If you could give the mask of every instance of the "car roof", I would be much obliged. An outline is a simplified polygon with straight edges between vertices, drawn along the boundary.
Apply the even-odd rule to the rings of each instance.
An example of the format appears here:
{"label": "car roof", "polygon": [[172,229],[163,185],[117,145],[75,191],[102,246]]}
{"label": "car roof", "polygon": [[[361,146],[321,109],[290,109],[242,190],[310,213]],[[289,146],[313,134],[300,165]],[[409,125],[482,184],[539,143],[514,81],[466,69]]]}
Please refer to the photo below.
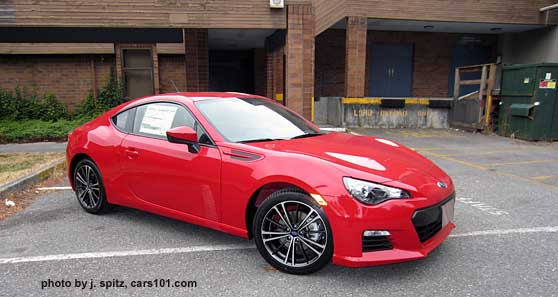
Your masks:
{"label": "car roof", "polygon": [[262,96],[249,94],[236,92],[179,92],[175,93],[168,93],[160,94],[133,99],[122,104],[116,107],[112,111],[115,113],[121,112],[123,110],[146,103],[153,102],[170,99],[175,100],[182,101],[183,103],[190,102],[194,102],[206,100],[210,100],[228,98],[255,98],[264,100],[273,101],[273,100]]}
{"label": "car roof", "polygon": [[[159,96],[163,95],[180,96],[188,100],[195,101],[228,98],[255,98],[268,99],[261,96],[243,93],[235,92],[179,92],[175,93],[160,94]],[[158,96],[153,96],[156,97]]]}

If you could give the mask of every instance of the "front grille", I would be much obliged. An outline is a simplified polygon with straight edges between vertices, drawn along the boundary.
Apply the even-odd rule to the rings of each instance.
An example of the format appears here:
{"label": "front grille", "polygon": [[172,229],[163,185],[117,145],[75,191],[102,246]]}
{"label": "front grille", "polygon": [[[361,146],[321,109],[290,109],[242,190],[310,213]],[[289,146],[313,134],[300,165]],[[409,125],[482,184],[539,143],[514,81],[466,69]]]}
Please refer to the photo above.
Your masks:
{"label": "front grille", "polygon": [[421,243],[426,241],[434,236],[438,232],[442,229],[442,206],[449,201],[454,198],[455,194],[452,195],[439,204],[423,209],[416,211],[412,217],[412,221]]}
{"label": "front grille", "polygon": [[442,226],[442,213],[440,207],[436,207],[431,209],[427,212],[422,212],[418,215],[413,218],[413,224],[421,242],[425,242],[441,230]]}
{"label": "front grille", "polygon": [[385,250],[393,249],[393,246],[390,241],[388,237],[389,236],[362,236],[362,250],[363,252],[367,252]]}

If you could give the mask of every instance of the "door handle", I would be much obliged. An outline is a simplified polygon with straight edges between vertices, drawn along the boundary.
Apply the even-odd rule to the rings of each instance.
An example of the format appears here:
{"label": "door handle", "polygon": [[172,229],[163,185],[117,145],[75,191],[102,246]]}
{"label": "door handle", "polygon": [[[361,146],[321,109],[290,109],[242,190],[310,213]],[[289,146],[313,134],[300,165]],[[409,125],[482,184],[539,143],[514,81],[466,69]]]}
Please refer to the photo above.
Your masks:
{"label": "door handle", "polygon": [[125,148],[125,153],[129,156],[127,157],[133,158],[138,156],[139,154],[140,153],[133,148],[127,148],[126,150]]}
{"label": "door handle", "polygon": [[388,67],[388,78],[393,78],[394,76],[394,68],[390,67],[389,69]]}

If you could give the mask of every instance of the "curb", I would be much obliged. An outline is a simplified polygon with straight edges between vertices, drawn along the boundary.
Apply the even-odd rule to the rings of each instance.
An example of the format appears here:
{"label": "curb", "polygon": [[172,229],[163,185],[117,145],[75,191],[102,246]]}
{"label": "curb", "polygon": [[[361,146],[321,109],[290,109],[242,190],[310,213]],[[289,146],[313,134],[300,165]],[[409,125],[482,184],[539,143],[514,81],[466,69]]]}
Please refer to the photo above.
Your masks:
{"label": "curb", "polygon": [[42,181],[50,177],[56,170],[63,169],[66,165],[66,159],[59,159],[48,164],[40,168],[36,171],[0,187],[0,199],[4,199],[8,195],[17,191],[23,190],[27,188],[31,185]]}

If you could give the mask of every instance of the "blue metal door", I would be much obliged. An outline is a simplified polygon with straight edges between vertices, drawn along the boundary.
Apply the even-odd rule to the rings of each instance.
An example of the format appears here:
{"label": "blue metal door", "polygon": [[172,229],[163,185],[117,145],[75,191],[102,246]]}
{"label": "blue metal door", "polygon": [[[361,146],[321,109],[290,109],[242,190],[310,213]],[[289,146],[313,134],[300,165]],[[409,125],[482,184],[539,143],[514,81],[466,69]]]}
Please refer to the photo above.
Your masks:
{"label": "blue metal door", "polygon": [[369,96],[380,97],[407,97],[411,96],[412,90],[413,54],[413,44],[372,44],[371,49],[371,71],[369,89]]}
{"label": "blue metal door", "polygon": [[369,96],[390,96],[391,85],[391,62],[389,58],[390,51],[389,50],[389,45],[385,44],[372,44],[371,55],[371,71],[369,89]]}
{"label": "blue metal door", "polygon": [[[463,66],[476,65],[490,63],[491,50],[489,47],[465,45],[458,45],[453,49],[452,56],[452,64],[450,68],[449,78],[448,95],[453,98],[455,75],[455,68]],[[465,85],[460,87],[460,96],[479,90],[479,86],[473,85]],[[480,73],[463,73],[461,79],[464,80],[469,80],[480,79]]]}

